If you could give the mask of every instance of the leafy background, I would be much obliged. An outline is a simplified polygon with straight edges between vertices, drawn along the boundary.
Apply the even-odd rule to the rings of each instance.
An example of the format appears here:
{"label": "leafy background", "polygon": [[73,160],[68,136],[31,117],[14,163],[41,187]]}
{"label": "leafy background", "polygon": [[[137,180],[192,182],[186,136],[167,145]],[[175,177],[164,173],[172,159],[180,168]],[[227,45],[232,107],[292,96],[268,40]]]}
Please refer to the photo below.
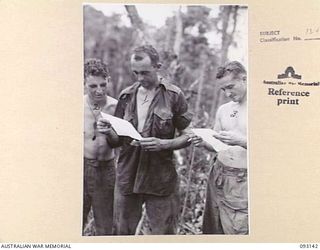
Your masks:
{"label": "leafy background", "polygon": [[[216,110],[220,105],[228,101],[220,91],[215,78],[216,73],[219,66],[230,60],[237,60],[247,65],[247,6],[228,5],[220,6],[216,5],[202,6],[173,6],[172,10],[165,15],[162,25],[155,25],[148,21],[140,11],[143,6],[116,6],[123,11],[108,11],[112,5],[84,5],[84,58],[98,58],[107,63],[110,69],[112,81],[108,90],[108,94],[117,98],[121,90],[133,83],[132,73],[130,69],[129,58],[133,49],[137,46],[148,43],[153,45],[160,53],[162,68],[160,74],[170,80],[184,91],[189,105],[189,109],[195,114],[191,126],[198,127],[213,127]],[[192,147],[175,151],[176,165],[180,180],[181,210],[178,234],[202,234],[201,228],[205,199],[206,184],[213,154]],[[144,210],[140,223],[137,228],[136,234],[148,234],[150,231],[147,217]],[[91,211],[89,221],[85,229],[85,235],[95,235],[94,222]],[[158,5],[154,15],[162,9]]]}

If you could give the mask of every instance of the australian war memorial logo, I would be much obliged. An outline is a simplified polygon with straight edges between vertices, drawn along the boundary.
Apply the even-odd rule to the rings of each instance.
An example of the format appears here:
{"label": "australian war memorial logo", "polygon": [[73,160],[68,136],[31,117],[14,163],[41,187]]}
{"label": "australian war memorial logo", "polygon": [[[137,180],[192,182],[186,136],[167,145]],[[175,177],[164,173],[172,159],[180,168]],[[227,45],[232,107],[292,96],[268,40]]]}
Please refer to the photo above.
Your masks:
{"label": "australian war memorial logo", "polygon": [[295,70],[293,66],[287,66],[282,73],[276,75],[276,80],[263,80],[263,84],[269,85],[267,89],[267,95],[276,97],[276,102],[277,106],[284,105],[300,105],[301,101],[305,100],[305,98],[309,97],[311,93],[310,94],[311,87],[320,86],[320,81],[314,81],[308,82],[302,81],[302,75]]}
{"label": "australian war memorial logo", "polygon": [[280,74],[279,73],[277,78],[280,79],[292,78],[297,79],[301,79],[301,75],[295,73],[295,71],[293,67],[292,66],[288,66],[285,71],[284,73]]}

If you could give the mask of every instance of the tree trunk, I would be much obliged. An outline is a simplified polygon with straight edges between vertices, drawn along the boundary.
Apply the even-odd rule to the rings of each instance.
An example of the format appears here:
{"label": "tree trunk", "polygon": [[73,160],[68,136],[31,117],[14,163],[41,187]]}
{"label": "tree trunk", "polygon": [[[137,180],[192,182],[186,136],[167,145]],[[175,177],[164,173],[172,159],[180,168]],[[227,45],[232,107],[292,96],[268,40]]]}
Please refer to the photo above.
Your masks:
{"label": "tree trunk", "polygon": [[[200,106],[202,93],[204,81],[204,77],[206,72],[207,64],[207,57],[205,54],[201,54],[203,55],[200,55],[203,60],[202,61],[202,67],[199,80],[197,98],[195,106],[195,113],[196,115],[194,125],[197,126],[199,112],[200,110]],[[181,224],[183,225],[185,221],[184,218],[185,212],[186,214],[187,203],[189,196],[191,185],[192,174],[192,170],[194,165],[195,155],[195,148],[193,145],[192,148],[190,152],[190,160],[191,158],[190,164],[188,170],[188,175],[186,193],[184,200],[181,216]]]}
{"label": "tree trunk", "polygon": [[[233,41],[233,37],[236,29],[237,23],[237,18],[238,6],[224,6],[222,12],[222,31],[221,29],[222,35],[221,58],[220,63],[222,66],[227,61],[228,57],[228,52],[229,48]],[[229,24],[230,26],[231,16],[233,19],[233,25],[232,30],[229,34],[228,32]]]}
{"label": "tree trunk", "polygon": [[150,43],[150,38],[144,26],[144,24],[137,11],[136,6],[132,5],[125,5],[125,7],[132,25],[137,31],[139,34],[139,38],[146,44]]}
{"label": "tree trunk", "polygon": [[173,49],[175,54],[178,56],[179,56],[180,52],[180,46],[182,41],[183,31],[183,25],[181,15],[181,7],[179,7],[176,17],[175,16],[176,22],[176,33],[175,38],[174,45]]}
{"label": "tree trunk", "polygon": [[[221,15],[222,21],[222,29],[220,30],[222,34],[221,56],[220,60],[220,64],[221,66],[225,64],[227,62],[228,58],[228,53],[230,45],[233,43],[234,35],[236,28],[237,24],[237,20],[238,10],[239,6],[223,6],[222,9]],[[211,125],[215,120],[215,114],[217,110],[217,109],[221,104],[223,102],[224,98],[220,91],[219,91],[217,87],[217,92],[215,100],[212,104],[210,112],[211,121]],[[231,24],[232,28],[231,32],[227,32]],[[233,20],[232,24],[231,22],[231,17]]]}

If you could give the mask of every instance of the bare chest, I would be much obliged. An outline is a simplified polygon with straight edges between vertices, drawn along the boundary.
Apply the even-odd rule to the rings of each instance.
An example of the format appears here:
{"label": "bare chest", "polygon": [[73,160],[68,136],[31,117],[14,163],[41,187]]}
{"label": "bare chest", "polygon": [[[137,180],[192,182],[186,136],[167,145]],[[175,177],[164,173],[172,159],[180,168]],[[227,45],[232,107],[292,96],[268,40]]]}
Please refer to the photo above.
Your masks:
{"label": "bare chest", "polygon": [[242,134],[246,135],[247,133],[247,113],[246,106],[240,106],[236,105],[231,107],[224,111],[223,115],[220,117],[221,121],[221,126],[223,130],[230,131],[236,131],[241,133]]}

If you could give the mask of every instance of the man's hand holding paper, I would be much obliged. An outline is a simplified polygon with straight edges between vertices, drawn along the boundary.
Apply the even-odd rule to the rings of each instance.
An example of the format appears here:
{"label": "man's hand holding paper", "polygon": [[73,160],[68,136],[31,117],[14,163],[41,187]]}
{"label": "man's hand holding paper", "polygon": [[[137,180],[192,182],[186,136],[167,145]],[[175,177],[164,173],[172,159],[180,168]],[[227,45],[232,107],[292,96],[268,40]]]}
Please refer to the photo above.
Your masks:
{"label": "man's hand holding paper", "polygon": [[188,142],[191,142],[194,146],[199,147],[203,147],[204,145],[204,141],[201,136],[197,135],[194,133],[189,133],[188,135],[189,137]]}
{"label": "man's hand holding paper", "polygon": [[222,131],[214,135],[213,136],[219,140],[229,145],[237,145],[241,146],[246,147],[246,138],[243,137],[238,133],[230,131]]}
{"label": "man's hand holding paper", "polygon": [[97,122],[97,128],[98,132],[99,132],[106,135],[110,134],[111,130],[112,132],[112,127],[110,122],[107,119],[102,117],[103,118],[99,118],[99,120]]}
{"label": "man's hand holding paper", "polygon": [[101,112],[101,115],[104,120],[100,120],[102,121],[109,122],[114,130],[117,134],[119,136],[127,136],[133,139],[137,140],[141,140],[142,138],[141,136],[133,126],[131,123],[123,119]]}
{"label": "man's hand holding paper", "polygon": [[[229,146],[223,142],[219,140],[219,133],[211,129],[201,128],[192,129],[194,135],[188,136],[190,137],[190,141],[196,146],[201,147],[203,146],[212,151],[214,151],[219,152],[219,151],[228,149]],[[207,143],[210,146],[206,146]]]}
{"label": "man's hand holding paper", "polygon": [[147,138],[143,138],[143,139],[139,141],[141,146],[143,150],[148,151],[160,151],[164,149],[165,149],[165,140],[162,140],[158,138],[153,137],[149,137]]}

